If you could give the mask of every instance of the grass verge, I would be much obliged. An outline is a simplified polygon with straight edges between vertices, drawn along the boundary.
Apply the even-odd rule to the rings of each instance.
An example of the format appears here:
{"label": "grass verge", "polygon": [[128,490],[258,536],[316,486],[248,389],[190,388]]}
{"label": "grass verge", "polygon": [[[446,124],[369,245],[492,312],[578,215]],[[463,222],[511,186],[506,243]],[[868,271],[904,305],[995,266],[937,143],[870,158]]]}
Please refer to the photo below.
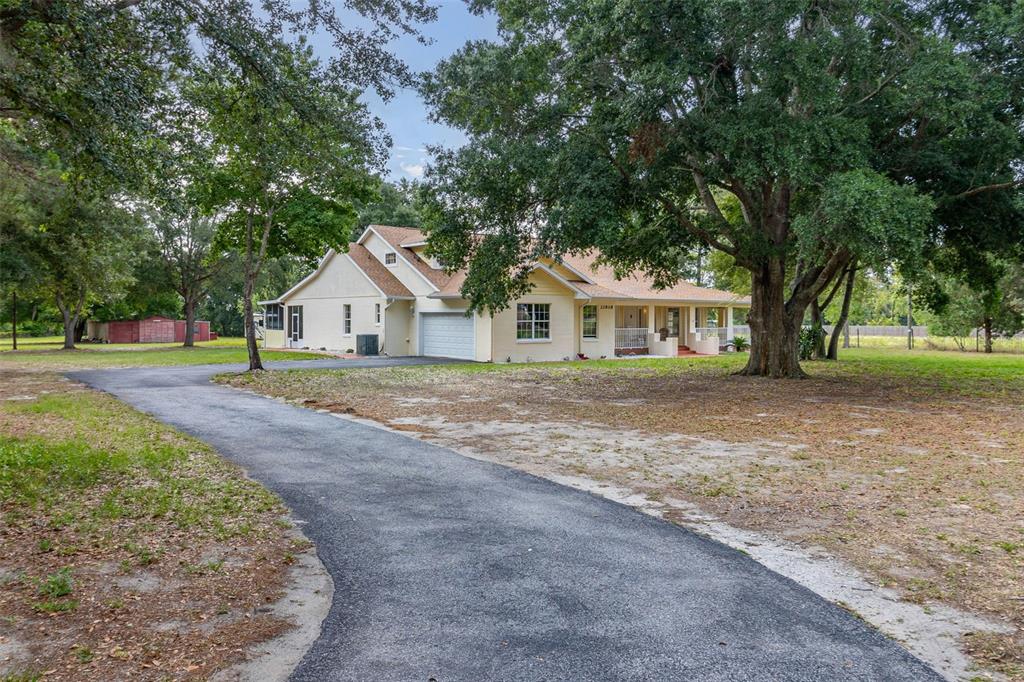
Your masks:
{"label": "grass verge", "polygon": [[[178,344],[83,344],[74,350],[61,350],[61,341],[54,342],[49,338],[19,340],[19,351],[10,350],[10,339],[6,340],[6,346],[0,346],[0,369],[18,367],[54,369],[188,365],[235,363],[248,363],[248,357],[244,339],[236,338],[224,338],[209,342],[199,343],[194,348],[185,348]],[[321,354],[287,350],[261,350],[261,356],[265,361],[314,359],[325,357]]]}
{"label": "grass verge", "polygon": [[279,500],[201,443],[134,410],[107,395],[87,389],[50,372],[5,372],[0,391],[0,564],[0,620],[3,626],[0,678],[62,680],[163,679],[202,679],[242,658],[248,645],[279,634],[288,624],[263,613],[261,608],[280,597],[296,547],[287,533]]}

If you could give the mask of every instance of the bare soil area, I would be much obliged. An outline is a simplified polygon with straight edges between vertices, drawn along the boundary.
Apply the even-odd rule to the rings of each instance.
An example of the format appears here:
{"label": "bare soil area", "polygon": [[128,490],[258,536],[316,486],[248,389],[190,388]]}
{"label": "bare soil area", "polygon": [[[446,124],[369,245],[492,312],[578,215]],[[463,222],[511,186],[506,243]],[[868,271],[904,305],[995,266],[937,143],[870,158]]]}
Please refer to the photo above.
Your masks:
{"label": "bare soil area", "polygon": [[578,478],[621,489],[652,502],[673,500],[661,513],[681,523],[688,522],[687,506],[736,528],[756,531],[808,548],[822,548],[867,573],[875,584],[927,609],[947,605],[995,619],[1008,626],[1005,632],[967,634],[961,646],[986,670],[1024,680],[1024,392],[1019,381],[923,381],[835,365],[805,381],[772,381],[731,376],[727,364],[679,362],[505,367],[483,370],[452,367],[269,373],[225,379],[236,386],[334,412],[371,419],[483,457],[549,477]]}

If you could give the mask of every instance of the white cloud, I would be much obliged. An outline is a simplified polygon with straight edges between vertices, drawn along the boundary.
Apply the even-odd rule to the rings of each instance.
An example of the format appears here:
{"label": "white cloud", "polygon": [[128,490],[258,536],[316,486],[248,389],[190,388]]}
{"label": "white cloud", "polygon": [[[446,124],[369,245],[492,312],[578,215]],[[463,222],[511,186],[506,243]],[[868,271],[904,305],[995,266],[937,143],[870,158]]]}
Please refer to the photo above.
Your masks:
{"label": "white cloud", "polygon": [[409,175],[415,178],[419,178],[423,176],[425,168],[424,164],[416,164],[400,163],[400,168]]}

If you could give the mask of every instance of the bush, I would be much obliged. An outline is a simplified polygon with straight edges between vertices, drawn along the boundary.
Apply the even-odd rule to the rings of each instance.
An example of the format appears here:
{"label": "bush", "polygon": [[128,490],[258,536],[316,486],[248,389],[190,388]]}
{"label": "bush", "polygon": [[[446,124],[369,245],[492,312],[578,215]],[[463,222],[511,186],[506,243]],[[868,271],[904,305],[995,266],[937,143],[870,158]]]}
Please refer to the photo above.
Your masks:
{"label": "bush", "polygon": [[[18,338],[41,337],[59,335],[63,334],[63,328],[60,322],[39,320],[35,321],[30,320],[22,321],[19,320],[18,327]],[[4,337],[11,337],[11,325],[8,321],[0,329]]]}
{"label": "bush", "polygon": [[733,342],[734,347],[737,352],[742,352],[748,350],[750,346],[750,344],[746,337],[739,335],[734,337]]}
{"label": "bush", "polygon": [[814,325],[816,326],[802,328],[800,333],[799,342],[799,355],[801,360],[808,360],[812,359],[815,350],[825,337],[825,331],[821,325]]}

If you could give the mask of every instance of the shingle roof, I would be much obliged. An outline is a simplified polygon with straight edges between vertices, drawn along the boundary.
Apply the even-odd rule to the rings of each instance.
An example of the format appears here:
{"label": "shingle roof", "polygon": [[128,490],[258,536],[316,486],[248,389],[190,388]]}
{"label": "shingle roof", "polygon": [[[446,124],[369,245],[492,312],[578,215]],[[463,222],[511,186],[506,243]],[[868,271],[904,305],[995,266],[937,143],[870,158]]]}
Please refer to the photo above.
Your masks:
{"label": "shingle roof", "polygon": [[372,229],[398,252],[438,289],[444,289],[446,284],[452,279],[452,275],[443,270],[435,269],[418,255],[413,249],[403,247],[402,244],[420,242],[425,239],[424,233],[420,230],[414,228],[376,225],[371,225],[366,229]]}
{"label": "shingle roof", "polygon": [[388,297],[404,297],[413,298],[412,292],[401,283],[388,268],[384,265],[363,246],[357,243],[349,243],[348,255],[353,261],[380,290]]}
{"label": "shingle roof", "polygon": [[589,295],[596,298],[614,298],[693,301],[719,303],[749,303],[751,299],[727,291],[700,286],[682,280],[670,287],[657,290],[652,279],[638,272],[618,280],[613,269],[607,266],[597,264],[596,254],[590,253],[582,256],[565,256],[563,259],[566,264],[586,275],[593,283],[577,283],[578,287]]}
{"label": "shingle roof", "polygon": [[[749,303],[751,299],[727,291],[697,286],[689,282],[681,281],[666,289],[657,289],[652,279],[638,273],[617,280],[613,268],[603,265],[597,265],[597,253],[590,252],[583,255],[562,257],[563,262],[571,268],[585,275],[592,283],[578,281],[573,277],[569,278],[575,286],[593,298],[686,301],[726,304],[733,303]],[[432,267],[411,248],[405,248],[402,244],[420,243],[426,239],[422,231],[414,228],[376,225],[371,225],[372,229],[394,248],[439,290],[432,296],[445,297],[459,296],[461,287],[465,280],[465,271],[450,273]]]}

